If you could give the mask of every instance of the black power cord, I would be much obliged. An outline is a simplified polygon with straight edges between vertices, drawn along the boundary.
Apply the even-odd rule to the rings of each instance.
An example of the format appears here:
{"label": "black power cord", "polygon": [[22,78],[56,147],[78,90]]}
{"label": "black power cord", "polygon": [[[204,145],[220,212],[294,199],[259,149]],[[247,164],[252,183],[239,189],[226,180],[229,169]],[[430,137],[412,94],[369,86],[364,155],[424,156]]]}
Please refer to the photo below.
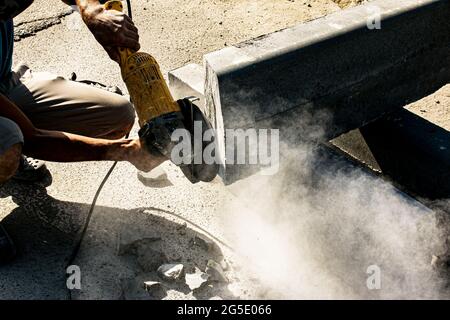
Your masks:
{"label": "black power cord", "polygon": [[99,196],[104,186],[114,170],[118,162],[115,161],[105,176],[97,190],[94,197],[87,216],[82,230],[70,257],[67,264],[66,269],[72,265],[78,254],[86,233],[89,225]]}
{"label": "black power cord", "polygon": [[128,0],[126,1],[127,5],[128,15],[131,20],[132,20],[132,13],[131,4],[131,0]]}

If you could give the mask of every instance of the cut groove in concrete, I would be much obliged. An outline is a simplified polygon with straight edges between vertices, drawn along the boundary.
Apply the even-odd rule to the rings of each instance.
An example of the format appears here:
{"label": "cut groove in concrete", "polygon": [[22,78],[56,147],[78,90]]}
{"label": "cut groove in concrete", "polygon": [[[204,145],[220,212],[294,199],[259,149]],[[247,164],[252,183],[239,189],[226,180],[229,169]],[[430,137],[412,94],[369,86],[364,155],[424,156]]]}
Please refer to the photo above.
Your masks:
{"label": "cut groove in concrete", "polygon": [[37,32],[45,30],[53,26],[61,23],[61,19],[71,14],[73,11],[69,6],[68,9],[62,12],[61,12],[54,16],[44,18],[40,18],[32,20],[20,22],[14,25],[14,41],[17,42],[25,38],[29,37],[34,36]]}

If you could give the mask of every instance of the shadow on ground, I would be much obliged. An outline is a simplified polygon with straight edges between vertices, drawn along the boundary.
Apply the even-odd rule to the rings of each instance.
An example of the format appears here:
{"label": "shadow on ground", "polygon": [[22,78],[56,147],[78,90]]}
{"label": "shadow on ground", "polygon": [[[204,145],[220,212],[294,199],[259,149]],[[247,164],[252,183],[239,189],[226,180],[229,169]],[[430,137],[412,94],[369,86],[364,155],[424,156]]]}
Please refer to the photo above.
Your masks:
{"label": "shadow on ground", "polygon": [[[0,187],[0,198],[10,197],[17,206],[1,222],[11,235],[18,249],[18,257],[8,265],[0,267],[0,299],[67,299],[71,298],[88,299],[161,299],[166,297],[168,290],[184,296],[191,291],[194,298],[207,299],[219,294],[224,298],[232,298],[225,285],[211,282],[192,292],[183,280],[173,282],[163,281],[157,274],[156,269],[160,263],[183,263],[186,273],[192,273],[197,268],[204,271],[208,260],[223,261],[223,255],[219,246],[211,240],[190,228],[186,224],[167,219],[157,214],[171,214],[155,208],[141,208],[130,210],[100,206],[96,207],[93,218],[79,255],[75,262],[81,267],[83,285],[82,291],[69,293],[66,287],[66,265],[79,236],[79,232],[86,218],[90,205],[58,200],[49,195],[44,184],[25,184],[14,182],[9,182]],[[143,288],[143,281],[160,281],[163,286],[163,294],[151,296]],[[211,247],[200,246],[193,240],[198,236],[206,238]],[[127,249],[132,243],[138,243],[138,251]]]}
{"label": "shadow on ground", "polygon": [[[184,274],[202,274],[206,271],[208,261],[212,260],[224,266],[224,276],[229,275],[231,267],[226,260],[219,244],[209,237],[197,231],[193,224],[184,222],[172,212],[156,208],[138,208],[130,210],[124,210],[106,207],[98,207],[90,227],[80,255],[75,263],[81,266],[84,271],[84,287],[82,291],[75,294],[74,299],[122,299],[126,300],[183,299],[187,298],[206,299],[218,296],[224,299],[236,298],[228,289],[228,282],[211,278],[196,289],[190,288],[186,282],[184,275],[180,279],[171,281],[161,278],[157,271],[158,267],[164,264],[184,264]],[[160,282],[158,292],[147,292],[144,288],[144,282]]]}
{"label": "shadow on ground", "polygon": [[28,184],[9,182],[0,187],[0,198],[11,197],[17,207],[10,212],[1,222],[15,242],[18,250],[18,257],[11,264],[0,267],[0,299],[66,299],[68,295],[65,285],[65,265],[69,256],[78,230],[87,212],[87,205],[60,201],[48,195],[45,186],[38,184]]}

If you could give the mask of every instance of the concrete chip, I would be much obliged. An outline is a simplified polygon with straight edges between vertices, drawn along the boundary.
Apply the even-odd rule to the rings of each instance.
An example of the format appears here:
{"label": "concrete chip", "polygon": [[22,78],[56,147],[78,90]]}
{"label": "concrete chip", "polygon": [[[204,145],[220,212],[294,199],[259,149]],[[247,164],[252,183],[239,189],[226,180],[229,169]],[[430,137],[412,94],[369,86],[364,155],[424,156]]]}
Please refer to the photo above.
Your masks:
{"label": "concrete chip", "polygon": [[190,289],[191,290],[193,291],[201,287],[208,281],[209,277],[209,275],[196,268],[194,273],[185,275],[185,279],[186,283]]}
{"label": "concrete chip", "polygon": [[159,299],[165,296],[166,292],[166,291],[160,282],[154,281],[145,281],[144,284],[144,288],[147,293],[152,297],[158,299],[159,297]]}
{"label": "concrete chip", "polygon": [[158,275],[163,279],[169,281],[175,281],[179,280],[182,276],[184,271],[184,265],[182,264],[162,264],[157,270]]}

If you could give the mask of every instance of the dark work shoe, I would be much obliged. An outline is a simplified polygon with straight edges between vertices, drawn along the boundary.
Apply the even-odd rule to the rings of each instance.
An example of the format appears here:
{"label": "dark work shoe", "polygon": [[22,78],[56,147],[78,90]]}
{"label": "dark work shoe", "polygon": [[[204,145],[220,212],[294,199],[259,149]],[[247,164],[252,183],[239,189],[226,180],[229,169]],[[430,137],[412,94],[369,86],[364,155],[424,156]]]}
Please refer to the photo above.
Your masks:
{"label": "dark work shoe", "polygon": [[38,160],[30,157],[22,156],[20,164],[18,169],[16,173],[12,178],[12,179],[20,181],[29,182],[35,182],[43,180],[48,174],[48,170],[46,166],[44,161]]}
{"label": "dark work shoe", "polygon": [[1,224],[0,225],[0,266],[5,264],[11,261],[16,255],[16,249],[11,239],[4,228],[3,228]]}

